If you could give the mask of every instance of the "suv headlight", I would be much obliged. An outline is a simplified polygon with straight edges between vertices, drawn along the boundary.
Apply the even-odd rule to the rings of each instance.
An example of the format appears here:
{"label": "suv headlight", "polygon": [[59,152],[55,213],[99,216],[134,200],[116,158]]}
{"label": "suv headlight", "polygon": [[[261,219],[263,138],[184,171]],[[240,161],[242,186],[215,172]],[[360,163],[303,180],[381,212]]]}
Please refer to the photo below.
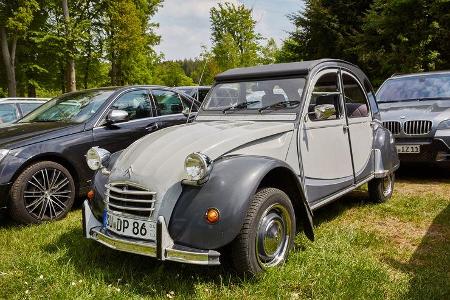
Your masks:
{"label": "suv headlight", "polygon": [[197,152],[188,155],[185,160],[185,170],[188,180],[193,181],[200,181],[206,179],[209,175],[211,171],[212,167],[212,162],[210,158],[204,154]]}
{"label": "suv headlight", "polygon": [[1,161],[6,157],[9,152],[9,150],[5,149],[0,149],[0,161]]}
{"label": "suv headlight", "polygon": [[104,149],[98,147],[94,147],[89,149],[86,155],[86,161],[88,165],[91,170],[96,171],[102,168],[106,165],[107,165],[109,159],[111,155],[110,152]]}
{"label": "suv headlight", "polygon": [[437,128],[439,130],[446,129],[450,129],[450,119],[446,120],[445,120],[440,123]]}

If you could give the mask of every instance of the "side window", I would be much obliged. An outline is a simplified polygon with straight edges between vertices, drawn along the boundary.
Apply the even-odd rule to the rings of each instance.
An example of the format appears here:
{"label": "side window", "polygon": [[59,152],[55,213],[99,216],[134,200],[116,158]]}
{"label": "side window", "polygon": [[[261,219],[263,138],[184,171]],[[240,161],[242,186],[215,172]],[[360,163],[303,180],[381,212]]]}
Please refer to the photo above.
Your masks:
{"label": "side window", "polygon": [[147,118],[151,116],[151,107],[147,92],[146,90],[140,90],[136,91],[129,92],[123,95],[112,104],[111,109],[122,110],[127,112],[129,116],[129,120],[134,120],[138,119]]}
{"label": "side window", "polygon": [[193,103],[185,97],[184,96],[179,94],[179,97],[182,101],[184,107],[187,108],[191,109],[192,106],[192,112],[196,112],[198,111],[198,107],[195,103],[195,102]]}
{"label": "side window", "polygon": [[366,99],[365,94],[356,80],[351,76],[345,73],[342,75],[345,100],[345,105],[348,118],[356,118],[365,117],[369,116],[369,111],[368,104]]}
{"label": "side window", "polygon": [[339,85],[338,72],[332,72],[323,75],[319,78],[314,87],[308,109],[309,115],[310,120],[315,121],[332,120],[338,119],[342,116],[341,99],[341,94]]}
{"label": "side window", "polygon": [[203,102],[203,101],[208,93],[210,91],[207,89],[200,89],[199,92],[199,101],[202,102]]}
{"label": "side window", "polygon": [[13,104],[0,104],[0,124],[5,123],[9,123],[14,121],[18,118],[16,106]]}
{"label": "side window", "polygon": [[369,104],[372,112],[375,114],[379,113],[379,110],[375,95],[375,94],[370,83],[369,83],[367,79],[365,80],[364,81],[364,86],[367,97],[369,100]]}
{"label": "side window", "polygon": [[24,116],[28,114],[29,113],[34,110],[42,104],[38,103],[19,103],[19,106]]}
{"label": "side window", "polygon": [[152,90],[152,94],[156,104],[156,108],[159,115],[164,115],[177,114],[182,113],[184,107],[182,102],[176,93],[170,91],[160,90]]}

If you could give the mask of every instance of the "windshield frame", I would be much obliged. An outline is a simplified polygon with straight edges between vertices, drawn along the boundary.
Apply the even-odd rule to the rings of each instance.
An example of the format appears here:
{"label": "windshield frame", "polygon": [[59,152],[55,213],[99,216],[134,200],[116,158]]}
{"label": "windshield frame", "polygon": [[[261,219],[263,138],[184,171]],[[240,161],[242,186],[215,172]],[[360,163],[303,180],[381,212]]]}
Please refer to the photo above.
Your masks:
{"label": "windshield frame", "polygon": [[[416,101],[424,101],[428,100],[437,101],[441,100],[444,101],[450,101],[450,93],[448,97],[433,96],[423,97],[416,97],[399,99],[395,99],[383,100],[380,98],[380,94],[389,82],[403,80],[412,80],[417,79],[421,77],[432,77],[445,76],[450,78],[450,72],[437,72],[433,73],[428,73],[420,74],[422,73],[401,76],[395,77],[396,76],[386,79],[376,92],[376,99],[378,103],[398,103]],[[431,99],[433,98],[441,98],[439,99]]]}
{"label": "windshield frame", "polygon": [[[38,108],[22,118],[15,123],[28,123],[49,122],[62,123],[83,124],[95,119],[97,115],[103,111],[103,107],[109,103],[111,98],[116,94],[118,88],[100,88],[96,89],[92,89],[84,90],[68,93],[66,93],[51,99]],[[78,95],[90,92],[103,92],[107,93],[103,101],[92,115],[85,119],[81,121],[76,121],[71,119],[65,120],[52,120],[44,121],[32,120],[34,113],[38,113],[34,118],[63,102],[67,102],[70,101],[70,95]]]}
{"label": "windshield frame", "polygon": [[[300,113],[304,103],[304,98],[308,84],[309,80],[307,75],[297,75],[293,76],[278,76],[247,78],[240,80],[223,80],[215,82],[211,87],[209,91],[207,96],[203,101],[199,111],[200,115],[220,116],[236,114],[237,115],[248,115],[255,116],[267,114],[269,113],[274,114],[295,114],[298,116]],[[247,83],[265,81],[270,81],[285,80],[288,79],[294,79],[303,80],[304,85],[301,93],[299,93],[299,97],[296,101],[300,101],[300,104],[291,107],[289,106],[282,108],[263,110],[265,111],[260,112],[260,107],[252,108],[245,108],[233,110],[234,109],[228,110],[226,114],[223,113],[223,111],[226,107],[217,108],[213,109],[205,109],[208,99],[216,87],[217,85],[224,84],[243,83]],[[288,99],[286,102],[295,100]]]}

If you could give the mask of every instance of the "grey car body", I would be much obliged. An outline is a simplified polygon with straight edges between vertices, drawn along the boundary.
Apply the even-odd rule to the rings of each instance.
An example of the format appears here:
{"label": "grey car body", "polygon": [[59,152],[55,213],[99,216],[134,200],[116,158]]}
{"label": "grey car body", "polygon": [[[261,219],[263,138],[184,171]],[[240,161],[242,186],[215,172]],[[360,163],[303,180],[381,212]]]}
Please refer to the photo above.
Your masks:
{"label": "grey car body", "polygon": [[[83,204],[83,224],[85,236],[114,249],[155,257],[159,259],[198,264],[213,265],[219,264],[220,253],[240,236],[254,198],[262,189],[273,188],[283,191],[291,199],[298,231],[303,230],[309,239],[314,240],[312,211],[336,199],[363,184],[387,178],[398,168],[399,163],[392,136],[381,124],[371,85],[362,71],[356,66],[341,60],[325,59],[319,60],[230,70],[217,76],[216,82],[193,123],[162,130],[138,141],[122,152],[111,155],[103,169],[97,172],[94,181],[95,197]],[[134,194],[145,194],[153,204],[151,215],[144,218],[156,225],[154,238],[145,240],[126,237],[110,229],[109,215],[113,212],[126,217],[136,218],[149,207],[146,205],[140,212],[136,204],[125,202]],[[201,153],[210,167],[206,178],[197,181],[187,180],[182,162],[193,153]],[[204,219],[212,207],[220,214],[220,221],[213,225]],[[361,103],[351,103],[351,97],[360,96]],[[230,99],[231,107],[222,103],[223,99]],[[245,103],[237,101],[243,97],[252,100]],[[132,205],[131,211],[121,211],[128,205]],[[345,105],[343,89],[347,93]],[[124,201],[118,206],[117,199]],[[261,94],[260,101],[254,99]]]}
{"label": "grey car body", "polygon": [[450,71],[396,75],[386,80],[377,92],[377,98],[384,126],[394,134],[399,152],[399,156],[402,161],[436,163],[446,165],[450,164]]}
{"label": "grey car body", "polygon": [[49,98],[30,98],[12,97],[10,98],[0,98],[0,125],[5,124],[12,123],[20,119],[49,100]]}

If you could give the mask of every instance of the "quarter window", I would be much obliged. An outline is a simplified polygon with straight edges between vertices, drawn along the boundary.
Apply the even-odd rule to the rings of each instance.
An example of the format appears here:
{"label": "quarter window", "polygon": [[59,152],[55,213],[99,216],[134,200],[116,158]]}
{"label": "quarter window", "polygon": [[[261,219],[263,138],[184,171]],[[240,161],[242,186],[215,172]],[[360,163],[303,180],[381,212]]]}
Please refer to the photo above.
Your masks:
{"label": "quarter window", "polygon": [[342,77],[343,79],[343,84],[345,99],[345,105],[348,118],[356,118],[365,117],[369,116],[369,110],[367,102],[364,91],[363,91],[358,83],[353,77],[349,75],[344,73]]}
{"label": "quarter window", "polygon": [[23,115],[26,115],[37,108],[42,104],[38,103],[19,103],[19,106],[22,111]]}
{"label": "quarter window", "polygon": [[135,91],[129,92],[123,95],[117,100],[114,103],[111,108],[117,110],[122,110],[127,112],[129,116],[129,120],[133,120],[147,118],[151,116],[151,107],[147,92],[146,90],[139,90]]}
{"label": "quarter window", "polygon": [[182,113],[184,107],[182,102],[176,93],[170,91],[160,90],[153,90],[152,93],[156,104],[158,115],[164,115],[177,114]]}
{"label": "quarter window", "polygon": [[16,106],[13,104],[0,104],[0,124],[3,123],[9,123],[14,121],[18,118],[17,113]]}
{"label": "quarter window", "polygon": [[[329,120],[338,119],[342,116],[341,101],[341,95],[339,85],[339,81],[337,72],[332,72],[323,75],[319,78],[314,87],[309,105],[309,118],[313,121],[319,121],[315,112],[318,110],[323,111],[327,111],[327,116],[326,114],[325,120]],[[324,120],[322,117],[320,120]]]}

